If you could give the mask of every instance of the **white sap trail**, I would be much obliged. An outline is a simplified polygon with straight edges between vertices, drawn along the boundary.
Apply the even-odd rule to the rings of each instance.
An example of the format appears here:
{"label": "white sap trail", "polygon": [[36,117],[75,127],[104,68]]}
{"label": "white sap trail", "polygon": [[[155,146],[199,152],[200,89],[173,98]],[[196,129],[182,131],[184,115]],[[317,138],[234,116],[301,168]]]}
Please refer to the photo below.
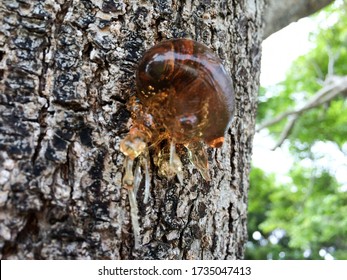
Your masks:
{"label": "white sap trail", "polygon": [[128,191],[128,195],[130,204],[130,213],[133,230],[134,238],[134,245],[135,249],[139,248],[140,244],[140,228],[138,220],[138,209],[136,199],[136,197],[133,189],[129,189]]}
{"label": "white sap trail", "polygon": [[148,202],[150,190],[150,184],[149,167],[148,160],[146,157],[144,161],[145,163],[144,162],[145,170],[145,188],[144,199],[144,203],[147,204]]}

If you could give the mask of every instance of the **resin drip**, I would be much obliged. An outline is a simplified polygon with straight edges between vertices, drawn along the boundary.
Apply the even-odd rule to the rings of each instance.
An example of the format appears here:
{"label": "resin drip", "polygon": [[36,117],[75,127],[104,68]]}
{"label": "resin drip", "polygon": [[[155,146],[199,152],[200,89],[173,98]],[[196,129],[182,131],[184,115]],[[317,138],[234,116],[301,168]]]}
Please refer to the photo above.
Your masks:
{"label": "resin drip", "polygon": [[137,93],[129,101],[128,108],[131,112],[132,126],[129,133],[121,142],[121,150],[126,156],[123,183],[128,190],[131,207],[131,216],[136,243],[138,243],[140,230],[138,225],[136,195],[134,188],[134,183],[140,181],[136,176],[141,176],[141,172],[133,174],[133,164],[136,159],[139,165],[145,167],[145,191],[144,200],[146,204],[149,197],[149,149],[153,155],[154,163],[159,167],[159,175],[170,179],[177,174],[181,182],[183,178],[182,163],[175,149],[179,146],[187,148],[190,160],[199,171],[205,180],[210,180],[208,165],[208,158],[204,142],[210,147],[217,148],[222,146],[225,134],[231,123],[234,112],[234,92],[231,79],[218,57],[207,47],[195,41],[187,39],[172,39],[160,43],[145,52],[139,64],[136,76]]}

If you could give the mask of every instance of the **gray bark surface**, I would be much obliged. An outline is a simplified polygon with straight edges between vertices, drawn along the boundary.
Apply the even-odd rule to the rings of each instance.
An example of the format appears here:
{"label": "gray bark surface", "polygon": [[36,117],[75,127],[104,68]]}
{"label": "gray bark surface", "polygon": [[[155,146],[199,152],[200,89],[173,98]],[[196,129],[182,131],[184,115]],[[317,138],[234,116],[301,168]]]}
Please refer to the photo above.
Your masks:
{"label": "gray bark surface", "polygon": [[[263,20],[263,1],[188,1],[168,1],[84,0],[56,1],[2,0],[0,11],[0,196],[0,258],[6,259],[242,259],[246,236],[248,179],[255,122]],[[126,101],[135,92],[134,75],[137,63],[143,52],[157,42],[171,37],[188,37],[203,43],[212,48],[223,61],[233,78],[236,95],[236,113],[222,149],[209,149],[211,182],[206,183],[183,154],[184,181],[181,185],[176,178],[169,180],[158,176],[156,166],[151,162],[151,186],[149,203],[143,204],[144,181],[137,194],[142,247],[135,251],[127,192],[122,186],[124,156],[119,150],[119,142],[127,133],[130,114],[126,109]]]}

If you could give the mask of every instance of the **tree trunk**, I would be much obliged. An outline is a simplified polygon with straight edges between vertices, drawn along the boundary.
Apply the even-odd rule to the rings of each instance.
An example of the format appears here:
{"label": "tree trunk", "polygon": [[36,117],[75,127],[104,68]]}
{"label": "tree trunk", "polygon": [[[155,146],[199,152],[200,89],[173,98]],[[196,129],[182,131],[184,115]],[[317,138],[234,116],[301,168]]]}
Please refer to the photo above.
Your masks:
{"label": "tree trunk", "polygon": [[[263,18],[263,1],[172,1],[80,0],[61,1],[1,0],[1,39],[0,142],[0,254],[3,259],[239,259],[243,257],[246,238],[248,179],[255,123]],[[129,113],[126,108],[126,101],[134,92],[134,73],[141,54],[156,42],[173,37],[188,37],[203,43],[215,51],[231,74],[236,92],[236,111],[234,121],[222,149],[209,149],[209,162],[212,181],[207,183],[183,155],[184,179],[182,184],[175,178],[168,180],[158,176],[156,167],[151,163],[151,189],[148,204],[143,202],[143,181],[138,192],[139,220],[141,231],[141,246],[135,250],[127,191],[122,186],[124,156],[119,150],[119,143],[128,131]]]}

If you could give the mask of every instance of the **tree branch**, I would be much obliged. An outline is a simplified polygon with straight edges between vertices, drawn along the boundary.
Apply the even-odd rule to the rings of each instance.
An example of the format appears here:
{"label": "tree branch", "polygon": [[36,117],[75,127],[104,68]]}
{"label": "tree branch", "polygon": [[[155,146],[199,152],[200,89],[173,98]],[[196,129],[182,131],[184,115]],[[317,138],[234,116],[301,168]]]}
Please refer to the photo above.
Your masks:
{"label": "tree branch", "polygon": [[259,126],[256,130],[258,132],[263,129],[267,127],[271,126],[281,121],[287,117],[291,117],[283,130],[279,140],[274,149],[280,146],[283,142],[288,136],[296,121],[302,113],[316,107],[329,102],[339,95],[347,93],[347,76],[330,76],[325,82],[325,86],[314,95],[305,105],[300,108],[288,111],[283,113]]}
{"label": "tree branch", "polygon": [[264,29],[264,39],[279,30],[283,28],[292,22],[294,22],[302,18],[312,14],[333,2],[333,0],[292,0],[286,1],[270,0],[266,0],[266,7],[264,13],[265,28]]}

